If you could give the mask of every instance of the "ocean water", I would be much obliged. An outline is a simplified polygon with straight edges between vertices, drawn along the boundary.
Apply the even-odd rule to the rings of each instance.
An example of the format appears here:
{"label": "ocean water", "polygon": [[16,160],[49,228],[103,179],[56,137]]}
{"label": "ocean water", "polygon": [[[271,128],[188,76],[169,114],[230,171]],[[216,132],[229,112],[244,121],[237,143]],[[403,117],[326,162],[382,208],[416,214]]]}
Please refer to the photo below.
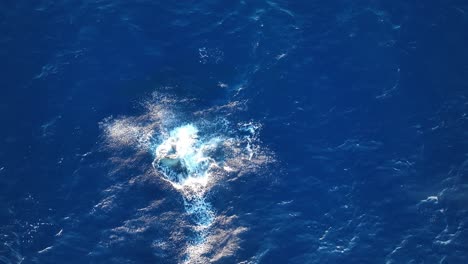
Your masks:
{"label": "ocean water", "polygon": [[383,1],[369,0],[347,1],[264,0],[240,1],[125,1],[121,0],[13,1],[0,1],[0,263],[442,263],[468,263],[468,3],[464,1]]}

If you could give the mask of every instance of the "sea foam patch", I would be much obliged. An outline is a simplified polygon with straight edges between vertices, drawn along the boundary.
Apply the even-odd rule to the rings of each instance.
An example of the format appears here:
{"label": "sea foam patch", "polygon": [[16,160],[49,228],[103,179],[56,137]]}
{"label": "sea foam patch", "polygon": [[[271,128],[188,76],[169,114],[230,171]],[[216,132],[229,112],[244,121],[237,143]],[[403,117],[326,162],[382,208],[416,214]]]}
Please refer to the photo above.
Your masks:
{"label": "sea foam patch", "polygon": [[[136,155],[152,155],[153,161],[147,166],[152,166],[154,177],[158,177],[167,183],[182,196],[184,203],[184,209],[191,220],[194,237],[187,238],[187,243],[185,255],[180,257],[187,263],[200,263],[208,261],[212,258],[220,259],[225,254],[233,254],[239,241],[235,236],[246,228],[226,224],[226,217],[218,213],[209,200],[216,199],[210,192],[211,188],[220,183],[225,183],[247,174],[253,173],[264,166],[273,162],[273,155],[263,146],[257,136],[262,126],[254,121],[232,123],[224,116],[229,116],[239,109],[237,104],[232,102],[224,106],[207,109],[201,109],[186,111],[181,106],[189,104],[191,100],[178,100],[171,97],[154,94],[152,99],[143,103],[144,108],[141,115],[134,116],[110,117],[102,122],[101,126],[105,136],[106,146],[113,150],[127,148],[133,148]],[[231,233],[235,235],[229,244],[229,250],[223,250],[219,253],[218,239],[225,237],[222,233]],[[211,252],[216,249],[217,253]]]}

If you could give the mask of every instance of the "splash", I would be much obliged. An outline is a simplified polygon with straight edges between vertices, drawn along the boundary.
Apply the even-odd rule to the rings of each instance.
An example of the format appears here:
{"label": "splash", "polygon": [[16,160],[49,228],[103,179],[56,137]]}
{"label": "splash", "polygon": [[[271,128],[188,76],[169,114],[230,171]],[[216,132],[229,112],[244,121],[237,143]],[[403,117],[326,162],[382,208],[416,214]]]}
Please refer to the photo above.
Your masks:
{"label": "splash", "polygon": [[155,153],[156,158],[153,163],[154,167],[160,169],[175,188],[179,189],[189,185],[199,185],[207,186],[207,173],[210,167],[216,164],[215,160],[207,154],[211,149],[215,149],[220,139],[214,138],[206,142],[200,142],[198,134],[198,129],[194,126],[190,124],[175,128],[170,134],[170,137],[166,139],[156,148]]}
{"label": "splash", "polygon": [[[252,160],[255,152],[252,146],[254,138],[259,127],[251,123],[240,124],[238,137],[221,136],[218,131],[209,131],[206,127],[202,134],[195,124],[188,124],[176,127],[167,134],[163,134],[159,144],[154,151],[153,168],[161,173],[166,181],[182,194],[184,200],[185,210],[191,217],[195,225],[196,237],[192,239],[187,249],[186,263],[190,263],[200,259],[207,250],[205,244],[211,228],[216,218],[215,210],[207,198],[207,194],[216,181],[227,173],[232,172],[234,165],[228,165],[235,158],[242,157],[246,160]],[[226,119],[222,123],[227,124]],[[228,130],[223,132],[230,134]]]}
{"label": "splash", "polygon": [[183,194],[186,212],[192,216],[196,224],[202,229],[206,229],[213,223],[214,217],[214,212],[210,203],[206,201],[205,195],[208,189],[214,169],[219,168],[218,162],[219,158],[215,154],[220,147],[221,139],[217,137],[210,138],[206,140],[201,140],[198,135],[199,131],[194,125],[190,124],[175,128],[169,133],[169,137],[163,140],[157,147],[155,151],[155,158],[153,162],[153,167],[157,170],[161,171],[167,181],[171,183],[174,188],[178,190]]}
{"label": "splash", "polygon": [[[180,257],[187,263],[205,263],[221,258],[226,254],[234,254],[239,239],[236,235],[244,232],[246,228],[233,225],[234,215],[229,218],[216,211],[210,200],[217,198],[209,191],[218,184],[225,184],[245,175],[254,173],[274,160],[270,152],[262,146],[257,136],[262,125],[253,121],[249,122],[232,123],[225,117],[219,117],[221,112],[226,117],[238,110],[239,103],[230,103],[224,106],[187,112],[173,106],[189,102],[189,100],[176,100],[172,98],[158,96],[142,104],[146,109],[143,114],[136,116],[113,118],[108,118],[101,123],[105,135],[107,146],[112,149],[132,148],[138,151],[134,155],[146,155],[150,153],[154,158],[151,164],[155,176],[165,181],[183,197],[185,211],[189,217],[195,235],[187,239],[185,255]],[[126,166],[133,161],[131,157],[124,161]],[[220,252],[220,244],[224,246]]]}

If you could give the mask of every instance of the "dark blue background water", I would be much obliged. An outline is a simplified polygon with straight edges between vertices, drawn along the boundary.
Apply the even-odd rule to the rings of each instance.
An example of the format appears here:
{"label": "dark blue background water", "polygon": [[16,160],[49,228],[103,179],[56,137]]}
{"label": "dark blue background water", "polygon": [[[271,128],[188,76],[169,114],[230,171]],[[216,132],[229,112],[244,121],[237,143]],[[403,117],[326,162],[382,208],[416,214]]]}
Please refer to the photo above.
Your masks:
{"label": "dark blue background water", "polygon": [[[247,101],[247,110],[235,115],[237,120],[258,120],[264,125],[260,135],[264,145],[275,151],[278,162],[257,175],[224,184],[210,197],[217,211],[235,217],[230,227],[242,226],[249,230],[231,236],[237,239],[238,249],[218,259],[218,263],[369,263],[464,263],[468,261],[468,184],[467,130],[468,126],[468,4],[463,1],[105,1],[1,1],[0,6],[0,125],[0,263],[182,263],[187,231],[176,223],[183,213],[177,193],[147,179],[130,183],[152,161],[149,157],[111,177],[110,153],[102,149],[102,133],[98,123],[110,116],[139,114],[138,104],[153,92],[170,86],[172,95],[181,98],[197,98],[198,109],[223,104],[235,99]],[[165,201],[147,213],[138,211],[156,201]],[[95,209],[103,200],[107,202],[108,210]],[[221,242],[213,254],[221,252],[224,246]]]}

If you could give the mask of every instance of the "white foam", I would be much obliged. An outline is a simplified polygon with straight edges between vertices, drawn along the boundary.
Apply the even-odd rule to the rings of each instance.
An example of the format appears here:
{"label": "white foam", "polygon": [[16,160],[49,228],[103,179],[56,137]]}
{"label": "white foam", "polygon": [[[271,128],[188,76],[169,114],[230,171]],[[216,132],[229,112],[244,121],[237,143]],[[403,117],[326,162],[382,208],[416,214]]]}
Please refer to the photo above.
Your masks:
{"label": "white foam", "polygon": [[[207,137],[201,139],[199,136],[199,130],[194,124],[188,124],[174,128],[169,132],[168,137],[162,139],[162,142],[156,147],[153,167],[162,172],[166,180],[183,195],[186,212],[191,215],[197,229],[201,232],[209,228],[215,218],[215,214],[211,204],[206,199],[205,195],[209,189],[208,187],[212,179],[212,169],[218,167],[217,162],[218,157],[212,154],[219,146],[221,140],[216,137],[211,138]],[[194,240],[197,244],[203,242],[204,235],[200,233],[199,238]]]}
{"label": "white foam", "polygon": [[[106,146],[112,149],[118,149],[130,147],[138,150],[137,156],[149,151],[155,156],[152,165],[158,175],[182,195],[186,212],[192,219],[195,236],[190,238],[185,251],[187,263],[207,263],[207,253],[217,246],[218,236],[213,236],[217,229],[214,223],[221,221],[223,215],[218,215],[209,200],[208,196],[210,189],[220,181],[233,181],[240,177],[256,171],[260,168],[274,161],[270,153],[264,148],[260,146],[257,136],[260,127],[259,123],[249,122],[233,125],[225,118],[212,116],[220,113],[238,111],[240,103],[234,102],[227,105],[194,112],[192,117],[178,112],[176,106],[190,100],[186,99],[178,101],[170,97],[154,95],[153,99],[144,103],[145,113],[139,116],[129,117],[108,118],[100,124],[106,136]],[[113,197],[109,197],[98,205],[104,208],[112,204]],[[194,120],[195,117],[199,121],[180,123],[184,120]],[[122,160],[128,163],[133,162],[132,158]]]}
{"label": "white foam", "polygon": [[217,138],[213,138],[206,140],[200,140],[198,134],[199,130],[193,124],[188,124],[176,128],[171,131],[168,138],[164,138],[161,143],[155,150],[155,159],[152,165],[161,171],[169,182],[177,189],[182,190],[186,188],[197,193],[203,194],[203,190],[210,182],[210,171],[213,167],[217,167],[217,162],[214,157],[210,156],[209,153],[216,149],[221,141]]}

